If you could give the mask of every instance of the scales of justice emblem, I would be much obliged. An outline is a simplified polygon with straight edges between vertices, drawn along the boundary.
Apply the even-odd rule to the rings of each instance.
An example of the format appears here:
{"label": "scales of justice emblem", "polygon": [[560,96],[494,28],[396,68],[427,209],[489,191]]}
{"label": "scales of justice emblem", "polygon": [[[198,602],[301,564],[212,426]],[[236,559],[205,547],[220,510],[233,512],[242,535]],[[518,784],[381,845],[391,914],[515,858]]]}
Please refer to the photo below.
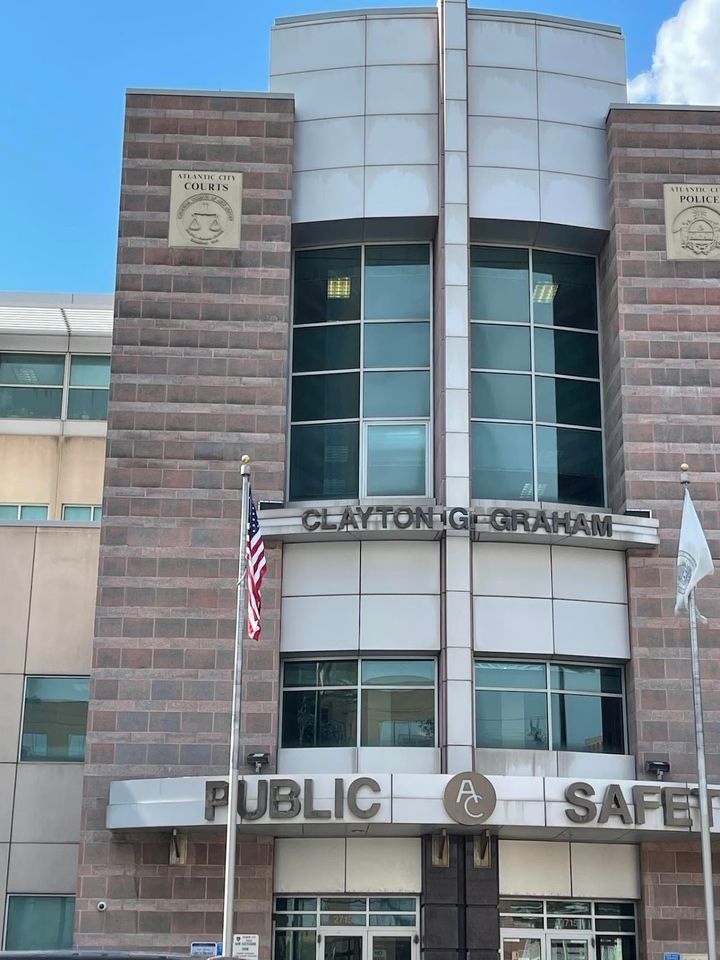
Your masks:
{"label": "scales of justice emblem", "polygon": [[178,223],[183,232],[192,243],[203,246],[210,246],[219,242],[227,231],[229,225],[234,219],[233,211],[229,204],[220,197],[207,193],[200,193],[183,201],[177,212]]}
{"label": "scales of justice emblem", "polygon": [[709,207],[699,205],[683,211],[674,218],[672,229],[674,234],[679,236],[681,247],[700,257],[707,257],[715,251],[720,252],[720,213]]}

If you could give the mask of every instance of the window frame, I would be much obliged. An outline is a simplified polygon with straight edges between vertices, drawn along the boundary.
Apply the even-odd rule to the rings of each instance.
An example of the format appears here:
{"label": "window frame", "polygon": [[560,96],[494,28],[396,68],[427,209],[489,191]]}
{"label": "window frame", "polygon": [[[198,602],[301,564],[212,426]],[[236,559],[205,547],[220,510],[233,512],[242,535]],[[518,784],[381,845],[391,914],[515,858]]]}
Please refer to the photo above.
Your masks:
{"label": "window frame", "polygon": [[[7,938],[10,915],[10,898],[26,898],[31,897],[35,899],[44,898],[65,899],[69,899],[73,901],[73,927],[76,916],[77,908],[77,895],[75,892],[71,893],[32,893],[6,892],[5,897],[5,902],[4,919],[2,933],[2,940],[3,950],[7,950]],[[34,948],[37,951],[48,952],[43,948]],[[53,949],[66,949],[64,948],[50,948]],[[14,950],[18,948],[11,948]]]}
{"label": "window frame", "polygon": [[[95,515],[97,511],[102,512],[102,504],[86,504],[62,503],[61,519],[65,522],[74,523],[99,523],[102,519],[102,513],[97,519]],[[65,513],[67,507],[72,508],[81,508],[90,510],[90,518],[87,520],[75,520],[66,518]]]}
{"label": "window frame", "polygon": [[[309,657],[301,655],[282,658],[279,703],[279,750],[288,750],[311,749],[316,750],[341,749],[437,749],[439,744],[438,661],[437,656],[333,656]],[[343,746],[309,746],[287,747],[283,745],[284,695],[286,690],[296,691],[341,690],[354,690],[356,694],[356,735],[354,744]],[[433,744],[424,747],[412,746],[399,747],[394,745],[383,746],[362,744],[362,689],[377,690],[433,690]],[[380,662],[385,661],[427,661],[433,663],[433,683],[425,685],[362,685],[362,661]],[[354,662],[357,666],[357,680],[354,685],[350,684],[322,687],[316,682],[315,686],[285,686],[285,667],[287,663],[309,662],[315,664],[328,661],[335,662],[339,661]]]}
{"label": "window frame", "polygon": [[[31,503],[0,503],[0,507],[16,507],[16,516],[14,520],[9,518],[0,518],[0,523],[12,522],[37,523],[46,522],[49,518],[50,509],[49,504]],[[47,514],[43,519],[37,518],[29,518],[27,519],[22,517],[22,510],[27,507],[45,507]]]}
{"label": "window frame", "polygon": [[107,359],[111,364],[111,353],[72,351],[68,350],[59,352],[48,350],[30,350],[0,350],[0,355],[43,356],[51,356],[63,359],[63,377],[62,384],[48,385],[39,385],[9,384],[0,382],[0,389],[6,388],[33,389],[52,389],[61,391],[61,405],[59,417],[0,417],[0,423],[4,420],[41,422],[46,421],[54,423],[64,422],[77,423],[107,423],[107,414],[103,419],[78,420],[69,418],[68,413],[70,390],[107,390],[109,402],[110,384],[107,388],[76,385],[70,386],[72,363],[73,357],[93,357]]}
{"label": "window frame", "polygon": [[[509,498],[503,498],[524,505],[546,503],[574,506],[591,506],[595,508],[605,508],[608,502],[608,486],[605,437],[602,318],[598,263],[598,255],[539,245],[535,246],[507,243],[470,243],[470,250],[477,248],[523,250],[527,252],[529,317],[527,323],[516,321],[481,320],[472,318],[472,299],[469,310],[470,338],[470,384],[471,482],[473,469],[472,456],[472,439],[473,423],[485,423],[529,425],[531,430],[532,450],[532,497],[513,500]],[[601,438],[602,504],[580,504],[538,495],[538,429],[546,427],[558,430],[563,429],[599,433]],[[594,331],[535,323],[533,255],[534,251],[545,253],[554,253],[586,258],[594,262],[596,316],[597,325]],[[599,384],[600,426],[592,427],[539,420],[536,415],[536,377],[552,380],[568,380]],[[543,372],[536,372],[535,330],[544,330],[575,333],[596,338],[598,361],[598,378],[592,378]],[[525,376],[530,378],[531,402],[531,420],[496,419],[472,416],[472,382],[474,373],[496,373],[511,376]],[[474,367],[472,359],[472,335],[473,325],[516,327],[529,330],[530,352],[530,368],[526,371]],[[483,503],[489,498],[472,496],[472,503]],[[470,264],[470,286],[472,283],[472,264]]]}
{"label": "window frame", "polygon": [[[387,241],[301,245],[292,249],[290,287],[290,318],[288,394],[287,399],[288,419],[286,443],[286,455],[285,502],[297,507],[331,505],[339,503],[385,504],[389,496],[370,496],[366,495],[367,479],[366,424],[399,425],[422,423],[426,425],[425,493],[415,495],[401,495],[403,502],[424,504],[433,498],[434,457],[433,431],[434,417],[434,331],[435,327],[434,278],[434,246],[431,240],[391,240]],[[295,331],[294,313],[295,273],[296,254],[301,251],[343,249],[349,247],[360,247],[360,311],[358,320],[323,322],[298,325],[304,329],[342,325],[348,326],[356,324],[359,328],[359,367],[339,370],[310,371],[295,373],[291,370]],[[291,447],[292,427],[297,426],[357,422],[359,435],[358,468],[358,497],[326,497],[315,499],[290,499]],[[365,319],[365,288],[366,248],[372,246],[408,246],[427,246],[429,257],[429,305],[427,318],[379,318]],[[359,418],[343,418],[330,420],[292,421],[293,378],[297,376],[325,374],[359,373]],[[427,417],[390,417],[364,416],[364,372],[408,372],[429,371],[429,413]],[[365,325],[385,323],[429,323],[429,354],[428,367],[414,367],[364,368],[365,339],[364,335]]]}
{"label": "window frame", "polygon": [[[620,753],[597,751],[602,756],[627,756],[629,752],[627,703],[626,694],[626,663],[576,661],[564,659],[560,660],[525,657],[515,659],[511,658],[479,656],[473,657],[473,711],[475,718],[474,741],[475,749],[484,750],[498,749],[505,750],[525,750],[532,753],[595,753],[596,751],[576,751],[556,749],[554,745],[553,708],[553,696],[566,694],[595,697],[604,697],[621,700],[623,732],[622,745],[624,749]],[[492,692],[495,691],[525,693],[544,693],[546,700],[548,744],[546,748],[535,750],[519,747],[491,747],[481,746],[478,742],[477,715],[477,697],[479,692]],[[620,671],[621,692],[617,694],[591,691],[559,691],[552,686],[552,668],[561,666],[595,668],[600,669],[606,667]],[[534,664],[543,666],[545,670],[545,686],[536,688],[510,686],[496,687],[478,686],[476,678],[476,666],[479,663]]]}
{"label": "window frame", "polygon": [[30,758],[26,759],[22,757],[24,729],[26,713],[28,680],[41,678],[50,679],[88,680],[87,716],[89,717],[90,690],[89,685],[92,679],[89,674],[56,674],[30,673],[23,676],[23,693],[17,751],[17,764],[49,764],[53,763],[74,765],[84,763],[87,750],[87,744],[88,726],[86,717],[85,740],[83,757],[79,759],[58,759],[50,758],[42,759]]}

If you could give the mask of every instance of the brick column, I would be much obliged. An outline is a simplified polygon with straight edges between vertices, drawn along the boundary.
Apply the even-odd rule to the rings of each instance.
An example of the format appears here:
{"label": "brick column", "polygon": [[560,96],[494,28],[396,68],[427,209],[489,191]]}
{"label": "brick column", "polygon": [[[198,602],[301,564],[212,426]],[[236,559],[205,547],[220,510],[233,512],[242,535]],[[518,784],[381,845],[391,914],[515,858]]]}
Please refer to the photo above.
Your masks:
{"label": "brick column", "polygon": [[[713,553],[717,558],[720,521],[718,506],[720,307],[720,260],[668,261],[665,252],[663,183],[717,183],[720,172],[720,111],[630,107],[611,109],[608,120],[611,206],[613,233],[602,258],[605,372],[609,479],[612,509],[650,508],[660,521],[661,544],[658,551],[630,555],[628,569],[632,661],[628,673],[628,716],[640,777],[645,777],[645,761],[653,755],[670,759],[672,781],[696,777],[694,730],[687,617],[674,617],[675,562],[682,502],[678,468],[684,460],[692,466],[692,494]],[[687,952],[702,950],[702,891],[697,837],[683,845],[643,845],[643,907],[648,960],[659,960],[664,950]],[[717,576],[702,583],[699,606],[711,622],[700,633],[709,779],[720,781],[720,635],[720,582]]]}
{"label": "brick column", "polygon": [[[109,834],[104,828],[109,782],[114,779],[227,773],[239,520],[240,456],[251,455],[255,498],[283,499],[284,489],[289,313],[290,219],[293,102],[278,95],[134,93],[127,96],[114,335],[98,601],[83,803],[76,941],[78,946],[187,952],[191,939],[220,939],[225,834],[202,831],[190,835],[186,865],[169,867],[170,833]],[[171,170],[243,172],[242,240],[238,250],[167,247]],[[247,644],[244,682],[243,747],[275,752],[278,708],[280,547],[269,547],[262,640]],[[240,836],[238,858],[239,896],[238,931],[261,933],[261,957],[269,957],[272,895],[272,840]],[[98,899],[107,900],[107,912],[96,911]]]}

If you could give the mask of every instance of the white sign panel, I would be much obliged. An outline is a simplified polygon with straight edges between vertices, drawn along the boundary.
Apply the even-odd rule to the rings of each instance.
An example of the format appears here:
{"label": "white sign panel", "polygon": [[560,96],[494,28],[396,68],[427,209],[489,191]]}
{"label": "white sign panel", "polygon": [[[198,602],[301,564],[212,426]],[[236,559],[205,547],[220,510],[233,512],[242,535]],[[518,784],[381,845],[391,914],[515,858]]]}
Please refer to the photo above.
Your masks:
{"label": "white sign panel", "polygon": [[258,960],[259,950],[259,935],[253,934],[234,934],[233,939],[232,957],[242,960]]}
{"label": "white sign panel", "polygon": [[664,197],[667,258],[671,260],[720,261],[720,184],[664,184]]}
{"label": "white sign panel", "polygon": [[203,957],[212,956],[218,956],[222,955],[222,943],[203,941],[205,942],[191,942],[191,956],[199,956]]}
{"label": "white sign panel", "polygon": [[239,247],[241,214],[242,174],[238,172],[210,171],[172,171],[168,246],[173,247],[235,249]]}

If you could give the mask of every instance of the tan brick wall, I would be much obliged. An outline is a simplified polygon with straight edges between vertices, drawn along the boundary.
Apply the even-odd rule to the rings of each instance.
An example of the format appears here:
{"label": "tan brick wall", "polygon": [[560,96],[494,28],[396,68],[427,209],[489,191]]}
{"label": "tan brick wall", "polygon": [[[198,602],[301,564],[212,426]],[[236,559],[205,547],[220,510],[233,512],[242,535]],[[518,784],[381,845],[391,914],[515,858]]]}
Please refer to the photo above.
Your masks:
{"label": "tan brick wall", "polygon": [[[606,350],[606,411],[608,418],[608,467],[612,508],[651,508],[660,522],[660,550],[631,556],[628,563],[632,658],[628,676],[628,706],[631,739],[638,756],[638,775],[643,777],[647,756],[664,755],[670,759],[672,780],[695,776],[695,749],[687,618],[674,617],[674,572],[681,507],[680,464],[686,460],[692,468],[692,493],[712,550],[717,558],[720,533],[718,474],[720,447],[720,261],[668,262],[665,252],[663,186],[665,182],[718,183],[720,172],[720,111],[616,109],[609,112],[608,139],[613,234],[601,258]],[[663,950],[702,950],[702,925],[697,908],[701,892],[696,843],[685,848],[644,847],[644,910],[649,960],[661,957]],[[700,630],[709,776],[720,781],[720,578],[716,576],[700,587],[700,606],[711,622]]]}
{"label": "tan brick wall", "polygon": [[[112,779],[210,774],[227,772],[239,523],[240,456],[251,455],[255,498],[282,499],[284,486],[289,319],[290,219],[293,103],[288,98],[130,93],[127,104],[105,494],[84,798],[76,935],[77,946],[187,951],[190,940],[221,937],[223,834],[191,836],[187,866],[168,866],[169,833],[114,836],[103,829],[109,784]],[[242,239],[239,250],[167,248],[170,175],[173,169],[243,171]],[[280,550],[270,546],[264,592],[264,626],[262,640],[248,644],[244,676],[243,749],[275,751],[278,704]],[[238,854],[241,897],[237,930],[262,934],[262,956],[268,956],[272,883],[272,841],[243,837]],[[95,903],[107,899],[108,911],[99,914]]]}

